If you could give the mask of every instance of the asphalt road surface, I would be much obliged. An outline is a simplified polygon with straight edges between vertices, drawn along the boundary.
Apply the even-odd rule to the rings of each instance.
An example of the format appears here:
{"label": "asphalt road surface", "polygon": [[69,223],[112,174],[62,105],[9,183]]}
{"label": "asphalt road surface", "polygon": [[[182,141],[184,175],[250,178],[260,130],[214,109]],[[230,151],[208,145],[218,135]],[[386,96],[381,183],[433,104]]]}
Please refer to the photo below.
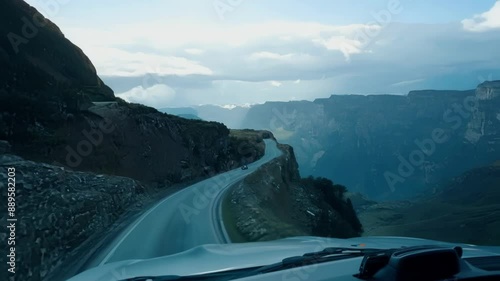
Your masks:
{"label": "asphalt road surface", "polygon": [[178,253],[200,245],[207,244],[230,243],[223,225],[220,213],[220,202],[225,191],[232,185],[253,172],[259,167],[282,154],[273,140],[264,140],[266,145],[265,154],[261,159],[248,165],[248,170],[235,169],[197,183],[167,197],[146,212],[122,231],[114,240],[93,256],[93,260],[87,263],[87,268],[102,265],[113,262],[132,259],[146,259]]}

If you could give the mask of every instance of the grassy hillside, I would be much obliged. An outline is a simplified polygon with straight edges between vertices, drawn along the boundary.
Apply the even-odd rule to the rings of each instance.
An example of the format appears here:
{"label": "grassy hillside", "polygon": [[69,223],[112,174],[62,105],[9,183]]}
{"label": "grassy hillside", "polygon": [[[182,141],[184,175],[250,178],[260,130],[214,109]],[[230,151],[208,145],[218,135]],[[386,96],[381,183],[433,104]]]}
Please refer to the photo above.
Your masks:
{"label": "grassy hillside", "polygon": [[499,206],[500,198],[500,166],[498,162],[493,165],[469,171],[445,184],[432,195],[414,202],[379,203],[371,206],[360,213],[359,217],[364,226],[366,236],[375,235],[409,236],[454,242],[488,245],[500,245],[500,210]]}

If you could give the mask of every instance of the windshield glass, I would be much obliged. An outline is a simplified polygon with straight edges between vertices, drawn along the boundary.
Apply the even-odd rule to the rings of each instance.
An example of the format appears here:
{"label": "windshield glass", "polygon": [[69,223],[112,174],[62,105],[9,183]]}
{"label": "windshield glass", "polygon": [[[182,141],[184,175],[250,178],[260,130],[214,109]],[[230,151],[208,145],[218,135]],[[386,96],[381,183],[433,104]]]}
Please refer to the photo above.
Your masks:
{"label": "windshield glass", "polygon": [[467,245],[500,246],[500,57],[500,1],[312,0],[226,0],[140,1],[1,0],[0,7],[0,176],[3,228],[0,233],[7,254],[0,259],[10,280],[94,280],[123,280],[143,276],[187,276],[277,264],[284,259],[330,248],[386,249],[423,245],[462,245],[465,256],[474,255]]}

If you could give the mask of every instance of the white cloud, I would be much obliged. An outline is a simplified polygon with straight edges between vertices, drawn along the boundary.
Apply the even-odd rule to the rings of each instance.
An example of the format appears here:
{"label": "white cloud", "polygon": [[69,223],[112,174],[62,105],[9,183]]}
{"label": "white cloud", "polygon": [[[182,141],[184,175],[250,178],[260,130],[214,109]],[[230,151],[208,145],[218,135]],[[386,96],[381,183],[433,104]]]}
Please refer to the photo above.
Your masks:
{"label": "white cloud", "polygon": [[[500,37],[485,33],[467,32],[458,22],[450,24],[405,24],[395,22],[381,30],[379,26],[355,25],[335,25],[301,22],[269,22],[257,24],[196,25],[159,23],[155,25],[144,23],[139,26],[111,26],[96,30],[63,29],[66,35],[87,53],[101,75],[126,77],[119,92],[141,85],[145,88],[141,75],[153,73],[160,77],[152,84],[168,84],[176,90],[174,102],[176,106],[186,106],[200,103],[225,105],[263,102],[269,100],[310,99],[338,94],[407,92],[419,87],[432,88],[472,88],[480,71],[492,72],[496,79],[500,53],[493,48],[500,43]],[[464,77],[469,74],[473,79],[454,81],[457,76]],[[430,77],[425,81],[414,81],[416,77]]]}
{"label": "white cloud", "polygon": [[275,81],[271,81],[270,84],[275,87],[279,87],[283,84],[281,82]]}
{"label": "white cloud", "polygon": [[272,63],[273,62],[278,64],[297,65],[301,65],[312,64],[318,61],[320,58],[312,56],[312,55],[304,53],[290,53],[282,54],[263,51],[265,52],[254,52],[248,57],[248,61],[252,63],[259,62],[268,62]]}
{"label": "white cloud", "polygon": [[383,26],[373,24],[371,25],[358,25],[346,26],[341,32],[325,37],[312,39],[314,43],[324,46],[327,50],[334,50],[342,52],[346,60],[349,62],[352,54],[371,53],[371,50],[364,50],[371,42],[379,36]]}
{"label": "white cloud", "polygon": [[227,104],[229,105],[225,105],[221,106],[222,108],[231,110],[237,107],[237,105],[231,104]]}
{"label": "white cloud", "polygon": [[128,77],[144,75],[150,73],[154,73],[160,75],[189,75],[193,74],[208,75],[212,75],[213,71],[207,67],[202,65],[198,62],[183,57],[169,56],[165,56],[141,52],[131,52],[122,50],[117,48],[101,47],[87,47],[86,52],[93,60],[100,75],[115,76],[124,76]]}
{"label": "white cloud", "polygon": [[185,49],[184,51],[189,54],[196,55],[201,55],[205,53],[205,50],[194,48],[187,48],[189,49]]}
{"label": "white cloud", "polygon": [[475,15],[471,18],[463,20],[462,25],[465,30],[476,32],[481,32],[493,29],[497,29],[500,28],[500,1],[497,1],[492,8],[488,11],[481,14]]}
{"label": "white cloud", "polygon": [[284,55],[276,53],[268,52],[258,52],[251,54],[250,59],[258,60],[259,59],[264,59],[283,60],[287,60],[293,57],[293,54],[289,53],[290,54],[284,54]]}
{"label": "white cloud", "polygon": [[158,84],[148,88],[143,88],[143,86],[139,86],[132,89],[124,93],[116,94],[116,96],[121,98],[129,102],[145,104],[146,105],[157,108],[168,107],[171,105],[176,96],[175,90],[163,84]]}
{"label": "white cloud", "polygon": [[[65,35],[84,50],[89,56],[100,72],[103,64],[108,60],[107,55],[102,55],[102,49],[114,46],[136,46],[140,49],[144,47],[166,53],[173,52],[180,49],[189,54],[201,55],[207,51],[196,48],[185,48],[185,46],[205,46],[219,50],[229,47],[235,49],[257,44],[267,44],[275,42],[280,42],[286,44],[292,44],[298,41],[309,43],[319,42],[328,50],[340,51],[350,55],[360,53],[360,47],[366,42],[361,42],[367,30],[379,28],[373,25],[356,24],[348,25],[333,25],[310,22],[271,21],[263,23],[239,25],[234,26],[230,25],[225,26],[210,24],[202,25],[183,23],[147,22],[139,24],[124,24],[111,26],[97,30],[93,29],[71,27],[64,29]],[[306,59],[311,57],[306,54],[296,54],[290,53],[280,54],[269,52],[258,52],[254,54],[254,58],[283,59],[299,58]],[[124,54],[116,54],[117,57]],[[116,47],[115,50],[121,49]],[[125,52],[122,47],[121,51]]]}
{"label": "white cloud", "polygon": [[424,79],[417,79],[413,80],[408,80],[395,83],[390,86],[396,87],[401,86],[405,86],[418,83],[424,81]]}

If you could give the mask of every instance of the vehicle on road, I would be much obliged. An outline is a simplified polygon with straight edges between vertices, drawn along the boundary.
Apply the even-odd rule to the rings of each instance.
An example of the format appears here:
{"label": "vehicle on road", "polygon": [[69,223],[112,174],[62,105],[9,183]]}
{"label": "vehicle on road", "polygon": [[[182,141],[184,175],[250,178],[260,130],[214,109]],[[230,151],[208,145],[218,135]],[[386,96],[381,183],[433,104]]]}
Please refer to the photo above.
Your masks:
{"label": "vehicle on road", "polygon": [[248,166],[246,165],[244,165],[240,168],[243,170],[247,170],[248,168]]}
{"label": "vehicle on road", "polygon": [[477,246],[462,244],[455,244],[424,239],[396,237],[362,237],[346,239],[311,237],[294,237],[275,241],[234,244],[214,244],[199,246],[177,254],[146,260],[131,260],[112,263],[89,270],[69,280],[71,281],[114,280],[152,281],[185,280],[330,280],[336,281],[383,280],[405,281],[422,280],[500,280],[500,247]]}

